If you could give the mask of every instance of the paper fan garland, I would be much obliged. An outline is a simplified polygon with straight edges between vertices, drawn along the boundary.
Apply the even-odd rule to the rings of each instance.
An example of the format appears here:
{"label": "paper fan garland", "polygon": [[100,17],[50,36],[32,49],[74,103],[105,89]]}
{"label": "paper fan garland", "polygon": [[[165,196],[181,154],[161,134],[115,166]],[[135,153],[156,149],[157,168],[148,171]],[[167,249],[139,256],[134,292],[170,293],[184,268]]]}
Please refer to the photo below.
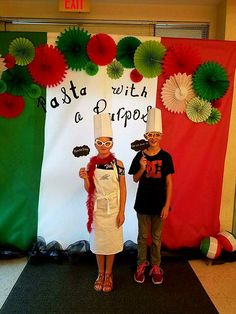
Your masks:
{"label": "paper fan garland", "polygon": [[229,86],[229,82],[226,70],[218,63],[213,61],[209,61],[199,66],[193,76],[193,87],[197,95],[202,98],[206,100],[211,101],[218,99],[223,96],[226,92]]}
{"label": "paper fan garland", "polygon": [[119,61],[114,60],[114,61],[107,66],[107,72],[108,76],[112,79],[118,79],[123,76],[124,69],[122,65]]}
{"label": "paper fan garland", "polygon": [[136,83],[140,82],[141,80],[142,82],[143,76],[135,69],[133,69],[130,73],[130,77],[131,81],[135,82]]}
{"label": "paper fan garland", "polygon": [[35,50],[35,58],[28,66],[29,71],[31,75],[35,82],[41,86],[46,87],[53,87],[59,85],[64,79],[67,72],[67,65],[63,55],[57,48],[51,45],[46,45],[38,46]]}
{"label": "paper fan garland", "polygon": [[213,107],[210,115],[206,121],[204,121],[210,125],[214,125],[218,123],[221,119],[221,113],[218,109],[214,108]]}
{"label": "paper fan garland", "polygon": [[89,61],[86,66],[85,69],[86,73],[91,76],[92,76],[96,75],[99,69],[98,66],[90,61]]}
{"label": "paper fan garland", "polygon": [[6,83],[7,87],[7,92],[12,94],[13,95],[18,96],[22,96],[26,95],[32,83],[32,80],[28,72],[26,67],[24,67],[16,65],[15,67],[6,71],[2,74],[2,80]]}
{"label": "paper fan garland", "polygon": [[114,40],[111,36],[108,35],[103,33],[99,33],[91,37],[91,38],[88,43],[87,48],[87,52],[89,57],[92,62],[98,65],[102,66],[110,64],[115,57],[116,55],[116,44]]}
{"label": "paper fan garland", "polygon": [[23,66],[27,65],[33,60],[35,52],[35,49],[33,44],[29,39],[20,37],[15,39],[11,42],[11,43],[9,47],[9,53],[13,56],[15,57],[16,63],[17,64],[21,66]]}
{"label": "paper fan garland", "polygon": [[186,109],[186,113],[189,119],[194,122],[197,123],[205,121],[208,119],[211,113],[212,109],[211,103],[208,102],[198,97],[194,97],[187,105]]}
{"label": "paper fan garland", "polygon": [[163,59],[163,73],[167,78],[177,73],[185,73],[188,75],[193,74],[196,69],[200,64],[201,63],[201,59],[198,50],[195,49],[187,45],[177,44],[172,46],[167,50],[165,55]]}
{"label": "paper fan garland", "polygon": [[14,118],[20,115],[24,109],[25,104],[24,99],[22,96],[15,96],[8,93],[3,93],[5,94],[0,94],[0,116],[4,117],[5,118]]}
{"label": "paper fan garland", "polygon": [[161,65],[163,57],[165,53],[166,49],[161,43],[153,40],[142,42],[136,50],[134,56],[134,61],[135,67],[142,76],[149,78],[153,78],[161,74],[162,70],[162,65]]}
{"label": "paper fan garland", "polygon": [[58,36],[56,43],[57,48],[62,52],[66,60],[69,69],[78,71],[79,70],[85,69],[86,66],[89,61],[89,58],[87,54],[86,48],[91,36],[87,31],[78,27],[70,27],[67,29]]}
{"label": "paper fan garland", "polygon": [[131,36],[127,36],[129,37],[125,37],[118,42],[117,46],[116,59],[122,64],[124,68],[134,68],[134,54],[137,48],[141,43],[141,42],[138,38]]}
{"label": "paper fan garland", "polygon": [[196,96],[192,88],[192,75],[187,75],[185,72],[184,74],[178,73],[177,75],[175,74],[168,79],[167,79],[162,88],[161,94],[161,98],[163,102],[163,104],[170,112],[177,113],[182,113],[186,111],[186,106],[189,101]]}

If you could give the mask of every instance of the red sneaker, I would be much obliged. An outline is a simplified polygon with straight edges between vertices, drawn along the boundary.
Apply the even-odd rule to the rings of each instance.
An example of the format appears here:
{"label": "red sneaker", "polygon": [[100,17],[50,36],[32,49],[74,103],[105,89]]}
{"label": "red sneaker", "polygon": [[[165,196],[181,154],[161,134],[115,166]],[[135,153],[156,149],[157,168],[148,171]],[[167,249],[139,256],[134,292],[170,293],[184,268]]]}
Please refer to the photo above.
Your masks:
{"label": "red sneaker", "polygon": [[152,269],[150,271],[149,275],[152,276],[152,282],[155,284],[161,284],[163,281],[163,276],[164,272],[161,268],[156,265],[153,265]]}
{"label": "red sneaker", "polygon": [[149,262],[147,261],[143,262],[142,264],[138,265],[136,272],[134,275],[134,280],[138,283],[143,283],[145,280],[145,269],[148,265],[149,267]]}

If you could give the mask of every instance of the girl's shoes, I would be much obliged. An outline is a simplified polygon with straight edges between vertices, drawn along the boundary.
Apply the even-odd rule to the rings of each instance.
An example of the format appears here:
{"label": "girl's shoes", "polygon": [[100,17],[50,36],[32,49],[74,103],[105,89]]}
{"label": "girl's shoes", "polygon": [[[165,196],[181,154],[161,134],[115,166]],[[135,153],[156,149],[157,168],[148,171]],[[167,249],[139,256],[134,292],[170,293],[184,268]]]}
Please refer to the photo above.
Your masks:
{"label": "girl's shoes", "polygon": [[105,278],[104,273],[99,273],[97,278],[94,284],[94,289],[97,291],[101,291],[103,290],[104,278],[104,276]]}
{"label": "girl's shoes", "polygon": [[112,273],[107,273],[106,272],[104,281],[103,286],[103,292],[108,292],[112,291],[113,287],[113,282]]}

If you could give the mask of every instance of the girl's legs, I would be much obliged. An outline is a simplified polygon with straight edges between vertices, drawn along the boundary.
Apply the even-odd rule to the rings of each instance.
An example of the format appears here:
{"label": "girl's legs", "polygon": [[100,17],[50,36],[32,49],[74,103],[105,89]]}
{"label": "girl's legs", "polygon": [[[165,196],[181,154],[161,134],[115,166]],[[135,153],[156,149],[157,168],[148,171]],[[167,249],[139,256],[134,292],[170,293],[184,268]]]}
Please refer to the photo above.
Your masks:
{"label": "girl's legs", "polygon": [[98,268],[98,272],[100,273],[104,273],[105,269],[105,255],[96,255],[96,257]]}
{"label": "girl's legs", "polygon": [[106,292],[110,292],[113,288],[113,283],[112,272],[114,260],[115,255],[114,254],[112,255],[107,255],[106,258],[106,265],[105,278],[103,287],[103,291]]}
{"label": "girl's legs", "polygon": [[115,255],[114,254],[112,255],[107,255],[106,258],[106,273],[107,273],[111,274],[112,272],[112,271],[114,260]]}
{"label": "girl's legs", "polygon": [[105,276],[104,272],[105,270],[105,256],[103,255],[96,255],[96,257],[98,268],[98,276],[94,284],[94,289],[97,291],[101,291],[103,289],[103,285]]}

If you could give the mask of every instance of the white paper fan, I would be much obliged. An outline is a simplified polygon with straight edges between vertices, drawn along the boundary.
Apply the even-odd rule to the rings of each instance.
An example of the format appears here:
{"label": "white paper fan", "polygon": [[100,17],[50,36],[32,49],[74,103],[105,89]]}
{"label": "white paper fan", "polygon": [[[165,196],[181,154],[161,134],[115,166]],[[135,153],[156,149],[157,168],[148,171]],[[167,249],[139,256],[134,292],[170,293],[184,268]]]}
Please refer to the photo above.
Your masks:
{"label": "white paper fan", "polygon": [[192,88],[192,75],[188,75],[185,73],[182,74],[180,73],[176,74],[175,74],[168,79],[167,79],[162,88],[161,94],[161,98],[165,107],[170,111],[176,113],[182,113],[186,111],[186,106],[189,101],[196,96],[193,89]]}

